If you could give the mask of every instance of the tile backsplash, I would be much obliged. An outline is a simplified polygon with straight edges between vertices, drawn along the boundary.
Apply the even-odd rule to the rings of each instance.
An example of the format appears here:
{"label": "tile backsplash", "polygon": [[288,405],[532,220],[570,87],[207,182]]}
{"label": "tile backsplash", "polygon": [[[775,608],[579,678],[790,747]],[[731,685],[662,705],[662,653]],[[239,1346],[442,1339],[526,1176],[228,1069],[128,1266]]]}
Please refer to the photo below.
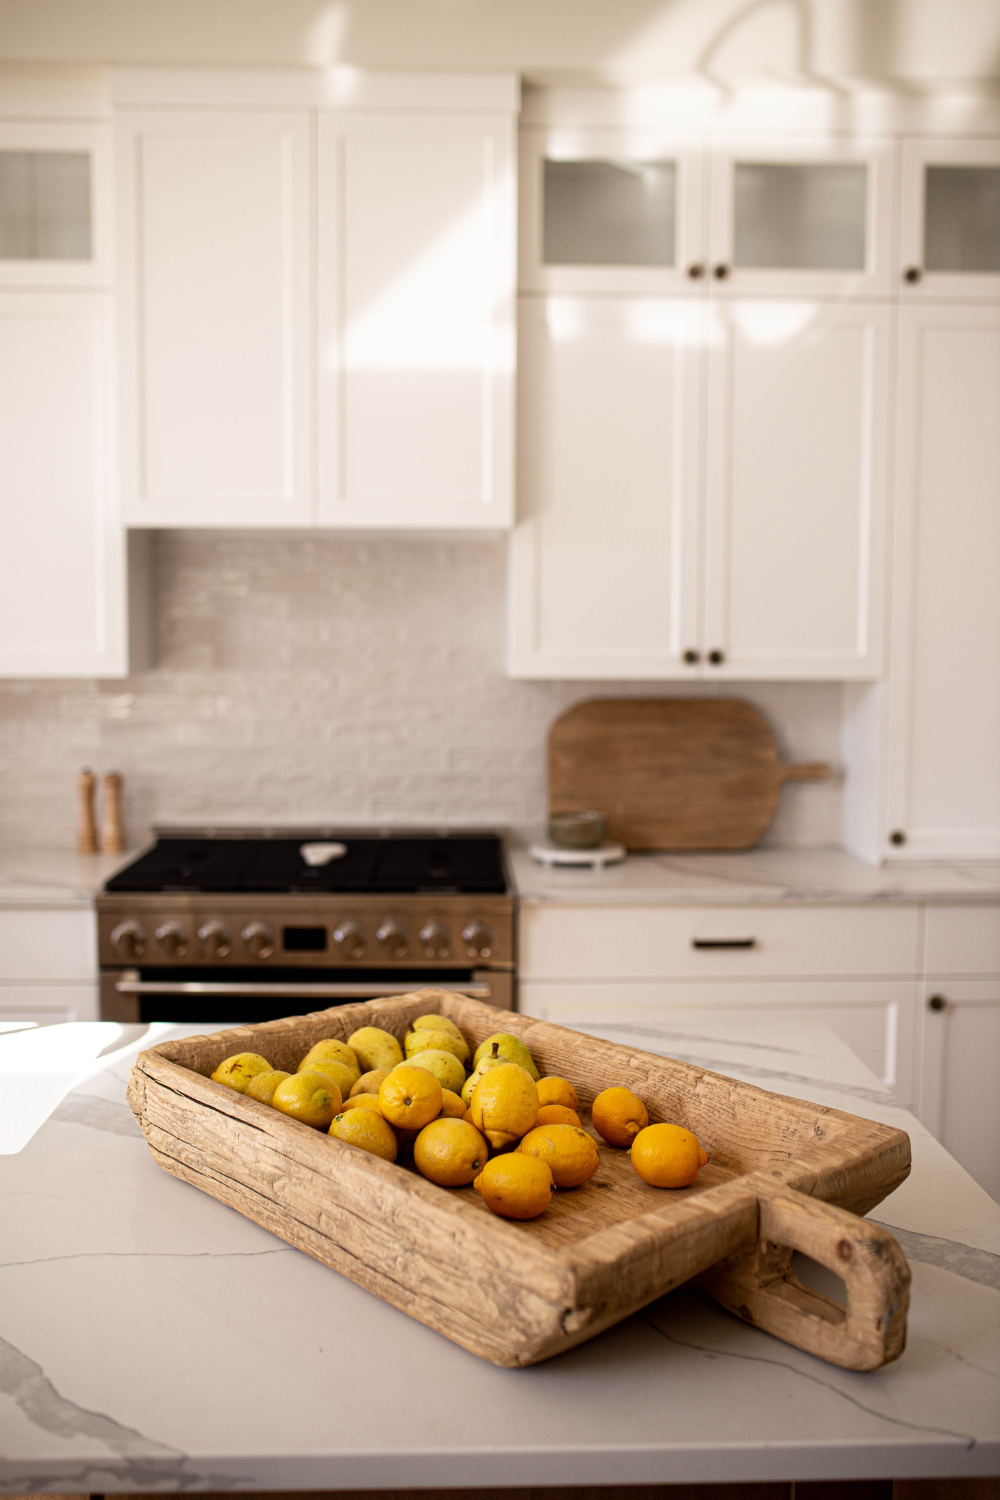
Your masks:
{"label": "tile backsplash", "polygon": [[[510,681],[503,673],[506,545],[501,537],[449,539],[181,531],[154,536],[156,666],[126,680],[1,681],[0,686],[0,839],[11,845],[72,846],[76,824],[75,774],[82,766],[123,772],[129,844],[141,842],[154,822],[481,824],[526,830],[541,825],[545,812],[545,740],[550,722],[569,705],[590,697],[726,693],[753,701],[768,717],[785,758],[840,760],[841,688],[837,683],[760,683],[699,688],[667,683]],[[767,842],[811,845],[840,841],[841,785],[788,785]]]}

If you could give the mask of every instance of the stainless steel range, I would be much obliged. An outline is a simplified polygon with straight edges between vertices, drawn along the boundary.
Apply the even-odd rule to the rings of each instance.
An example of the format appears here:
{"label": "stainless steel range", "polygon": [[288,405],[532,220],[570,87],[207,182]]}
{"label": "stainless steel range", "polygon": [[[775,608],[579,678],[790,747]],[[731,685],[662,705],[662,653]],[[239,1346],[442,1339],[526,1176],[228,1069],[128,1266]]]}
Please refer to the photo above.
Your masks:
{"label": "stainless steel range", "polygon": [[118,1021],[253,1022],[437,984],[512,1010],[514,1006],[515,939],[513,898],[499,837],[479,832],[381,834],[329,830],[231,831],[160,829],[154,846],[108,881],[97,901],[102,1017]]}

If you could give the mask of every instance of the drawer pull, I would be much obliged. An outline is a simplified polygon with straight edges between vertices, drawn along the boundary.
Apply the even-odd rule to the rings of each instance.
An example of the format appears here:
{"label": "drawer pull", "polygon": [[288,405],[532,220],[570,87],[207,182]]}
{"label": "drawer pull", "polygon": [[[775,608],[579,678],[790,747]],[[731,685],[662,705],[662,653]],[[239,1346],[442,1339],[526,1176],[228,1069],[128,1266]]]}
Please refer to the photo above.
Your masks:
{"label": "drawer pull", "polygon": [[754,949],[757,945],[757,940],[753,937],[745,937],[741,938],[692,938],[692,948],[702,950],[733,949]]}

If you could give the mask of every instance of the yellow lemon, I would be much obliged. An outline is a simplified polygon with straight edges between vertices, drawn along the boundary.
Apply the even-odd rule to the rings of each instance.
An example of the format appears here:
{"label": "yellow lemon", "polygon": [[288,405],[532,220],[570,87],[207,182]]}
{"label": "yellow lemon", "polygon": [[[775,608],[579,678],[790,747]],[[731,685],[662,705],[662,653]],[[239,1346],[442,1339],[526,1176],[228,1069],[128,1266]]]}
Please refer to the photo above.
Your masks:
{"label": "yellow lemon", "polygon": [[343,1098],[349,1096],[350,1091],[357,1079],[357,1075],[344,1064],[330,1057],[318,1057],[308,1064],[300,1064],[299,1072],[307,1071],[321,1073],[335,1085]]}
{"label": "yellow lemon", "polygon": [[307,1066],[311,1066],[322,1059],[340,1062],[352,1070],[356,1078],[364,1071],[360,1066],[353,1050],[341,1040],[334,1038],[318,1041],[309,1051],[300,1063],[297,1071],[303,1071]]}
{"label": "yellow lemon", "polygon": [[460,1063],[464,1066],[470,1055],[469,1047],[464,1038],[455,1036],[448,1032],[427,1029],[418,1031],[411,1031],[406,1034],[404,1043],[407,1058],[412,1059],[424,1049],[440,1050],[453,1054]]}
{"label": "yellow lemon", "polygon": [[391,1125],[418,1131],[440,1113],[443,1098],[441,1086],[434,1074],[424,1068],[409,1064],[402,1064],[390,1072],[380,1087],[378,1098],[382,1113]]}
{"label": "yellow lemon", "polygon": [[513,1153],[492,1158],[472,1184],[489,1208],[499,1216],[521,1220],[531,1219],[543,1213],[550,1203],[555,1186],[549,1166],[536,1157]]}
{"label": "yellow lemon", "polygon": [[249,1082],[244,1092],[246,1096],[268,1104],[272,1102],[274,1092],[280,1083],[291,1076],[288,1072],[280,1070],[273,1070],[262,1073],[256,1074]]}
{"label": "yellow lemon", "polygon": [[552,1124],[534,1128],[527,1133],[516,1148],[517,1152],[538,1158],[548,1165],[557,1188],[566,1189],[577,1187],[591,1179],[600,1164],[599,1150],[592,1137],[581,1128],[567,1124]]}
{"label": "yellow lemon", "polygon": [[[527,1047],[521,1039],[511,1034],[500,1032],[489,1036],[478,1046],[474,1055],[474,1065],[478,1065],[483,1056],[498,1055],[516,1063],[526,1070],[535,1082],[539,1081],[540,1075]],[[493,1051],[495,1043],[497,1051]]]}
{"label": "yellow lemon", "polygon": [[[396,1066],[414,1066],[426,1068],[437,1078],[442,1087],[454,1092],[460,1091],[465,1083],[465,1071],[462,1064],[452,1052],[430,1048],[424,1048],[410,1057],[407,1063]],[[433,1037],[434,1033],[424,1033]]]}
{"label": "yellow lemon", "polygon": [[574,1109],[558,1104],[541,1104],[535,1125],[540,1126],[554,1124],[563,1124],[577,1126],[581,1126],[582,1123],[579,1116]]}
{"label": "yellow lemon", "polygon": [[431,1181],[446,1188],[468,1185],[487,1164],[488,1148],[480,1132],[463,1120],[451,1118],[440,1118],[431,1122],[421,1130],[414,1145],[414,1162],[418,1170]]}
{"label": "yellow lemon", "polygon": [[247,1052],[233,1055],[223,1060],[211,1075],[212,1080],[224,1084],[240,1093],[244,1093],[253,1077],[272,1071],[272,1065],[261,1055]]}
{"label": "yellow lemon", "polygon": [[466,1111],[466,1105],[459,1095],[455,1092],[446,1088],[442,1088],[442,1103],[441,1116],[447,1118],[455,1118],[460,1119],[464,1118]]}
{"label": "yellow lemon", "polygon": [[386,1120],[379,1114],[365,1108],[356,1108],[346,1112],[337,1113],[330,1125],[329,1134],[339,1140],[391,1162],[395,1162],[398,1149],[395,1134]]}
{"label": "yellow lemon", "polygon": [[537,1083],[540,1105],[561,1105],[574,1111],[578,1110],[578,1097],[574,1086],[565,1079],[557,1076],[550,1076],[542,1079]]}
{"label": "yellow lemon", "polygon": [[498,1149],[522,1137],[535,1125],[539,1106],[536,1085],[524,1069],[518,1067],[493,1067],[479,1081],[473,1094],[471,1104],[472,1123],[482,1132],[493,1147]]}
{"label": "yellow lemon", "polygon": [[348,1046],[353,1052],[363,1073],[377,1069],[387,1071],[403,1059],[403,1053],[397,1038],[384,1030],[370,1025],[356,1031],[349,1037]]}
{"label": "yellow lemon", "polygon": [[463,1086],[461,1090],[461,1095],[466,1104],[470,1106],[472,1096],[479,1081],[485,1072],[499,1065],[512,1066],[509,1060],[498,1055],[494,1056],[490,1055],[483,1058]]}
{"label": "yellow lemon", "polygon": [[592,1105],[592,1122],[596,1130],[609,1144],[621,1148],[628,1148],[637,1136],[649,1123],[647,1110],[641,1100],[629,1090],[623,1087],[611,1087],[598,1094]]}
{"label": "yellow lemon", "polygon": [[630,1155],[633,1167],[643,1180],[653,1186],[665,1188],[683,1188],[694,1182],[700,1169],[708,1160],[695,1135],[683,1127],[667,1123],[660,1123],[646,1127],[638,1133],[632,1143]]}
{"label": "yellow lemon", "polygon": [[272,1105],[280,1111],[305,1124],[327,1130],[342,1101],[339,1089],[324,1075],[317,1072],[305,1071],[288,1077],[279,1084],[272,1097]]}
{"label": "yellow lemon", "polygon": [[465,1040],[461,1031],[455,1022],[442,1015],[434,1014],[424,1014],[410,1023],[410,1031],[426,1030],[447,1032],[459,1040]]}
{"label": "yellow lemon", "polygon": [[375,1069],[363,1074],[353,1085],[350,1091],[350,1097],[360,1094],[372,1094],[377,1095],[379,1088],[389,1069]]}

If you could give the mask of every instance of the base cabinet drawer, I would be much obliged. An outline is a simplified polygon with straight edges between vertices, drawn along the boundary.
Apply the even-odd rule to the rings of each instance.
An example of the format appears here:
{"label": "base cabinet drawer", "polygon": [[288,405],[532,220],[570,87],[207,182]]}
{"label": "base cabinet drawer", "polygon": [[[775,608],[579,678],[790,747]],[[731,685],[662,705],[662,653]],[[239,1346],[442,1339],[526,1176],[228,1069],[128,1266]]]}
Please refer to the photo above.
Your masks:
{"label": "base cabinet drawer", "polygon": [[523,979],[749,979],[792,976],[895,977],[919,973],[919,913],[917,907],[875,908],[816,907],[795,909],[756,906],[692,908],[627,906],[535,908],[527,906],[520,913],[520,972]]}
{"label": "base cabinet drawer", "polygon": [[[894,1094],[899,1104],[909,1107],[915,1100],[913,1018],[918,987],[916,981],[787,981],[756,984],[546,981],[521,979],[519,986],[519,1012],[565,1026],[626,1026],[633,1031],[636,1047],[644,1047],[642,1028],[649,1027],[651,1040],[669,1029],[670,1010],[704,1011],[707,1017],[738,1017],[739,1013],[767,1011],[791,1023],[804,1020],[825,1022]],[[790,1077],[788,1093],[797,1092]]]}
{"label": "base cabinet drawer", "polygon": [[91,908],[60,909],[18,908],[12,907],[0,911],[0,982],[33,980],[46,981],[75,980],[97,982],[96,920]]}
{"label": "base cabinet drawer", "polygon": [[58,984],[0,984],[0,1030],[5,1022],[31,1022],[41,1025],[80,1021],[95,1021],[99,1019],[98,987],[96,983]]}
{"label": "base cabinet drawer", "polygon": [[926,916],[925,969],[929,975],[1000,975],[1000,905],[962,907],[928,906]]}

